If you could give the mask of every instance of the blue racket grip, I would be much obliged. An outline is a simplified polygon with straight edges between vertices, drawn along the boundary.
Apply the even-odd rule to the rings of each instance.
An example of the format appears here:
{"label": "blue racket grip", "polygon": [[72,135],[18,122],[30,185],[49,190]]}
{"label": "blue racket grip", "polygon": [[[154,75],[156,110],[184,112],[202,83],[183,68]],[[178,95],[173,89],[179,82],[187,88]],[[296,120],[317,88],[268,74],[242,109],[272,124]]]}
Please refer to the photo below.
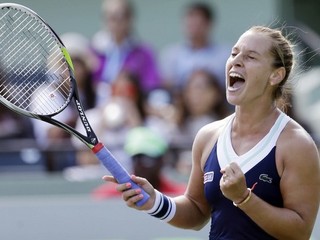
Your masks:
{"label": "blue racket grip", "polygon": [[117,181],[119,183],[125,183],[130,182],[133,189],[141,189],[141,193],[144,197],[136,203],[137,206],[141,206],[145,204],[149,198],[149,195],[139,186],[134,182],[131,180],[130,176],[126,170],[115,158],[112,154],[102,143],[98,143],[92,150],[101,162],[110,172]]}

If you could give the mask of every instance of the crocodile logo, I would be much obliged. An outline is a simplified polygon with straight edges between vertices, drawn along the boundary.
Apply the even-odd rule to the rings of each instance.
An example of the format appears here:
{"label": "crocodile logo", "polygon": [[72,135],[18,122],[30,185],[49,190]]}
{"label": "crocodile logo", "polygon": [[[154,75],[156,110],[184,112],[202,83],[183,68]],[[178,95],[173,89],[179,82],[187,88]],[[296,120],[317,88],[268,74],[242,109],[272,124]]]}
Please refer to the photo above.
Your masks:
{"label": "crocodile logo", "polygon": [[259,180],[269,183],[272,183],[272,178],[269,177],[268,174],[262,174],[259,176]]}

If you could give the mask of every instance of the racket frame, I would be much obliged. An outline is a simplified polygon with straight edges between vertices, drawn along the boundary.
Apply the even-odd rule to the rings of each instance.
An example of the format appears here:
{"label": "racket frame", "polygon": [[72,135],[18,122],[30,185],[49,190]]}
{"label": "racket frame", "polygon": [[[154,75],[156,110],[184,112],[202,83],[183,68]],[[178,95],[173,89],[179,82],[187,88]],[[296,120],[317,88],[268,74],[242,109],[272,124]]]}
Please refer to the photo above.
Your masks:
{"label": "racket frame", "polygon": [[[51,26],[47,24],[45,20],[32,10],[24,6],[18,4],[12,3],[0,3],[0,9],[5,8],[16,9],[24,12],[30,15],[38,18],[41,22],[52,34],[59,45],[61,51],[68,66],[69,73],[70,77],[71,87],[71,92],[68,97],[61,109],[53,114],[49,115],[40,115],[27,111],[16,106],[6,99],[0,95],[0,101],[6,106],[18,114],[41,120],[54,125],[62,128],[69,133],[75,136],[85,144],[91,149],[98,143],[98,139],[86,117],[84,109],[82,104],[79,98],[76,81],[74,75],[74,67],[70,56],[66,48],[57,33],[53,30]],[[86,136],[80,133],[68,125],[58,121],[53,118],[52,117],[62,112],[70,103],[72,98],[80,118],[86,132]]]}

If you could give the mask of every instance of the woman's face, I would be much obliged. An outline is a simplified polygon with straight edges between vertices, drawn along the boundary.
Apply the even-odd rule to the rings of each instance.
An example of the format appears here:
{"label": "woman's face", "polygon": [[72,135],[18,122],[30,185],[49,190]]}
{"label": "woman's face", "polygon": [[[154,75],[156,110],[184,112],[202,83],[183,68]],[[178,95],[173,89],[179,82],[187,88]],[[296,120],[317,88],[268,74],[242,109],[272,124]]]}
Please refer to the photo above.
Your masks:
{"label": "woman's face", "polygon": [[267,99],[272,100],[272,88],[269,82],[269,80],[275,69],[272,67],[273,57],[270,52],[272,41],[270,37],[263,34],[250,31],[246,31],[239,39],[232,49],[232,51],[226,65],[226,93],[228,102],[234,105],[241,105],[264,101]]}

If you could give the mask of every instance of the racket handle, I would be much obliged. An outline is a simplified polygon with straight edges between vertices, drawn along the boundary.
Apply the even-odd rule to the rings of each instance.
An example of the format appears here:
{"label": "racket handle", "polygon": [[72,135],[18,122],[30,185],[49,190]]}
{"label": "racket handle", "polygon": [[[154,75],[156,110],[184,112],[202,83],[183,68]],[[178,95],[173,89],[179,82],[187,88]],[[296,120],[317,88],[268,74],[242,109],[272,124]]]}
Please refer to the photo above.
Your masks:
{"label": "racket handle", "polygon": [[126,170],[115,158],[112,154],[102,143],[98,143],[92,150],[101,162],[110,172],[117,181],[119,183],[125,183],[130,182],[133,189],[141,189],[141,193],[144,197],[136,203],[137,206],[141,206],[145,204],[149,198],[149,195],[139,186],[136,183],[132,181],[130,176]]}

